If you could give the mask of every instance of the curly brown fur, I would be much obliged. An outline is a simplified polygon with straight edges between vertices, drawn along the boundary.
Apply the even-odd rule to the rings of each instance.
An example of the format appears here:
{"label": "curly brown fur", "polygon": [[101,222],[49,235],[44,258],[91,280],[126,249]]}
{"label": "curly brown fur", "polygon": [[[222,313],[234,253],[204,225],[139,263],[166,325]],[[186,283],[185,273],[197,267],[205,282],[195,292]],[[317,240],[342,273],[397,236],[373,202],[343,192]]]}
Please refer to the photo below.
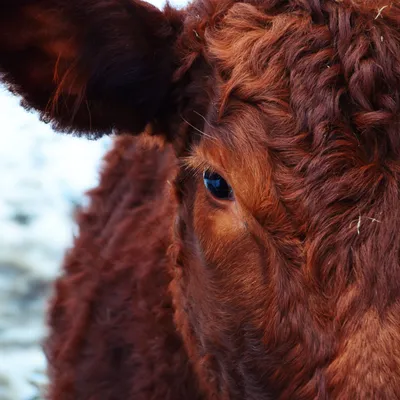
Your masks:
{"label": "curly brown fur", "polygon": [[206,116],[204,140],[192,151],[187,163],[195,175],[210,166],[222,174],[236,191],[236,205],[213,206],[200,182],[181,172],[179,182],[181,242],[176,254],[182,265],[182,273],[173,285],[174,294],[189,312],[177,311],[178,322],[194,361],[201,379],[214,382],[208,389],[222,398],[247,398],[251,399],[370,398],[393,399],[400,396],[400,328],[399,203],[398,186],[399,178],[400,9],[396,3],[384,8],[382,2],[344,2],[260,1],[256,2],[206,2],[213,25],[189,29],[204,33],[202,38],[207,44],[207,57],[215,72],[213,107]]}
{"label": "curly brown fur", "polygon": [[174,204],[163,200],[172,188],[166,182],[174,176],[175,161],[171,150],[145,149],[132,137],[123,137],[117,141],[105,161],[99,188],[90,191],[91,207],[78,213],[77,220],[81,228],[81,234],[75,240],[74,249],[67,254],[64,265],[64,275],[56,283],[49,320],[53,333],[45,345],[50,364],[51,385],[48,398],[81,400],[160,399],[170,400],[183,399],[200,399],[199,391],[179,335],[174,327],[172,302],[167,290],[169,280],[167,251],[171,240],[171,228]]}
{"label": "curly brown fur", "polygon": [[[138,103],[124,103],[141,124],[148,122],[145,139],[120,138],[108,157],[100,186],[92,194],[92,204],[78,219],[81,231],[65,263],[64,275],[58,280],[50,315],[51,332],[47,345],[51,376],[50,399],[100,399],[127,398],[192,400],[197,396],[209,399],[400,399],[400,211],[399,202],[400,160],[400,5],[379,0],[246,0],[198,0],[183,10],[156,14],[168,25],[167,46],[161,34],[155,34],[171,69],[167,77],[159,75],[165,91],[145,93],[161,106],[155,109],[146,100],[143,113]],[[206,168],[219,172],[234,189],[234,201],[218,201],[203,187],[202,174]],[[17,70],[2,57],[6,46],[14,48],[15,60],[23,55],[3,32],[0,36],[0,65],[9,83]],[[30,101],[37,88],[22,80],[13,86]],[[98,118],[109,119],[112,126],[126,127],[121,116],[111,110]],[[146,147],[155,135],[171,141],[166,147]],[[66,129],[66,113],[51,115]],[[104,74],[96,86],[108,85]],[[0,11],[9,2],[0,0]],[[66,86],[73,92],[72,82],[67,81]]]}

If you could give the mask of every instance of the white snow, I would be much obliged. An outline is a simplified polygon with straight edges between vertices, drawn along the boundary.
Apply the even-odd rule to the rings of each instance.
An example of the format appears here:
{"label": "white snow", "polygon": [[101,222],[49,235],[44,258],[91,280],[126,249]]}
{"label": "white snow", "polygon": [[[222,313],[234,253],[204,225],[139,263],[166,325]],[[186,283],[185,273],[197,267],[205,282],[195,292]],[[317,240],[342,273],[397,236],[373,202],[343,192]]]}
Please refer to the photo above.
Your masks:
{"label": "white snow", "polygon": [[[189,1],[183,0],[170,0],[169,3],[173,6],[179,8],[180,8],[186,5]],[[146,1],[156,6],[161,9],[162,9],[166,2],[165,0],[153,0],[149,1]]]}
{"label": "white snow", "polygon": [[[108,137],[95,142],[54,133],[49,126],[40,122],[36,113],[28,113],[19,104],[19,99],[11,95],[0,85],[0,285],[0,400],[27,400],[40,399],[40,388],[45,382],[46,361],[41,348],[41,342],[46,332],[44,316],[51,283],[58,274],[65,249],[70,246],[75,228],[72,216],[75,207],[86,202],[84,192],[98,183],[98,169],[101,159],[111,142]],[[153,4],[161,8],[165,2],[161,0],[152,0]],[[187,1],[170,1],[172,5],[181,6]]]}
{"label": "white snow", "polygon": [[98,167],[102,156],[111,143],[109,137],[96,142],[53,133],[50,127],[40,122],[36,114],[26,112],[19,104],[19,99],[8,94],[4,88],[0,87],[0,118],[1,134],[0,157],[0,377],[0,400],[32,400],[39,391],[31,382],[44,375],[46,366],[40,343],[45,334],[44,311],[51,281],[58,275],[64,251],[71,244],[74,227],[72,217],[74,207],[84,201],[84,191],[96,185],[98,178]]}

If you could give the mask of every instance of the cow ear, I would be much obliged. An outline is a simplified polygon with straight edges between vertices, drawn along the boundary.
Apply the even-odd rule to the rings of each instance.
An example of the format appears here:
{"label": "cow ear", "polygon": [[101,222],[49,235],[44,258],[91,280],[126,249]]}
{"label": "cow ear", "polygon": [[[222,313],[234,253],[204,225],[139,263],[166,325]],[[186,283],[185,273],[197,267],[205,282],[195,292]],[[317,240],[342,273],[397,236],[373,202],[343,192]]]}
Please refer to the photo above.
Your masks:
{"label": "cow ear", "polygon": [[0,76],[11,91],[22,96],[24,107],[37,109],[45,121],[50,122],[56,130],[81,133],[97,136],[116,130],[140,133],[146,124],[157,119],[168,100],[174,66],[173,46],[181,24],[181,13],[168,7],[163,12],[145,2],[128,0],[0,0]]}

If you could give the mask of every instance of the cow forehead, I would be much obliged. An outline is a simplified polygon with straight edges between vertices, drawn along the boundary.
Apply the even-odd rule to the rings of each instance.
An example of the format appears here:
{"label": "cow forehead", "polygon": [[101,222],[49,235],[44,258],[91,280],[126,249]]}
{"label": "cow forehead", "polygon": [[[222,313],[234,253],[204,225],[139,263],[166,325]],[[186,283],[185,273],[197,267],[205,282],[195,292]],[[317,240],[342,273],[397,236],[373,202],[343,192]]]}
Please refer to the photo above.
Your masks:
{"label": "cow forehead", "polygon": [[[216,158],[213,153],[223,154],[216,163],[229,164],[225,169],[239,171],[240,157],[253,167],[259,161],[278,189],[273,193],[283,203],[300,236],[306,233],[307,273],[323,283],[338,281],[337,285],[328,286],[335,296],[344,291],[342,275],[357,279],[359,298],[385,305],[398,289],[397,281],[391,279],[389,264],[395,263],[397,247],[390,238],[397,237],[397,229],[388,216],[393,212],[398,213],[397,183],[399,179],[398,169],[391,160],[400,156],[393,143],[397,143],[399,118],[398,91],[400,75],[395,64],[398,59],[399,33],[394,21],[399,18],[398,7],[382,18],[376,2],[348,3],[326,1],[318,3],[324,5],[322,20],[318,20],[318,13],[302,6],[302,2],[291,2],[292,7],[283,6],[268,11],[250,4],[236,3],[225,10],[219,22],[205,29],[206,53],[215,75],[215,87],[211,97],[212,106],[205,116],[204,130],[207,135],[219,139],[219,145],[204,135],[203,142],[210,149],[203,158]],[[387,265],[388,270],[380,269],[379,283],[368,278],[376,276],[378,265]],[[385,254],[376,248],[378,242],[389,250]],[[365,293],[376,293],[376,299],[371,300]],[[374,290],[378,286],[386,290]]]}

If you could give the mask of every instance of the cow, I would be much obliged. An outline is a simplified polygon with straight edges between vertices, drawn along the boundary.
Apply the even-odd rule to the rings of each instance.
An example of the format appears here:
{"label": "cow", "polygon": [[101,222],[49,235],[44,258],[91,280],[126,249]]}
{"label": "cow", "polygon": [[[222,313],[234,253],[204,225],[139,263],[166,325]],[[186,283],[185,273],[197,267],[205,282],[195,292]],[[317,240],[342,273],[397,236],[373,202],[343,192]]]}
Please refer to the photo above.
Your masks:
{"label": "cow", "polygon": [[44,346],[49,364],[48,400],[135,400],[400,399],[400,2],[383,0],[196,0],[181,10],[167,4],[163,11],[138,0],[0,0],[0,78],[13,93],[22,97],[22,106],[34,110],[57,131],[93,139],[112,134],[115,142],[103,162],[100,184],[89,193],[91,203],[77,214],[79,232],[65,258],[61,276],[56,280],[48,314],[49,333]]}

